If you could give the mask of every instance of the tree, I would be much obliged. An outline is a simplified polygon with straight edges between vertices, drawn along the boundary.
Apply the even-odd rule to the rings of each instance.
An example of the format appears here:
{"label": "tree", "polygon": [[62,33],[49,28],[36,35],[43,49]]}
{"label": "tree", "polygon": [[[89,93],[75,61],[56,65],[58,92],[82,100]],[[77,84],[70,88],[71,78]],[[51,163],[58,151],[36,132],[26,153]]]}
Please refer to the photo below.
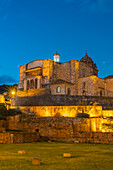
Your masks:
{"label": "tree", "polygon": [[4,103],[0,103],[0,115],[3,116],[7,116],[8,114],[8,112],[6,106],[5,107]]}

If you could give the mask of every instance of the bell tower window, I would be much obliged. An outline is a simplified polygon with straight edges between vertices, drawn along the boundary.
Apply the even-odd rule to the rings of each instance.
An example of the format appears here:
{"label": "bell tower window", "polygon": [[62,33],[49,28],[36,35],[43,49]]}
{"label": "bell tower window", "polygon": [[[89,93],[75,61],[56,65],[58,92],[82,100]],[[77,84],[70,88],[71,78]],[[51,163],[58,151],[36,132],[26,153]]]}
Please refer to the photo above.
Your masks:
{"label": "bell tower window", "polygon": [[57,52],[53,55],[54,61],[55,62],[60,62],[60,54],[58,54]]}
{"label": "bell tower window", "polygon": [[83,68],[82,72],[82,76],[85,77],[85,70]]}

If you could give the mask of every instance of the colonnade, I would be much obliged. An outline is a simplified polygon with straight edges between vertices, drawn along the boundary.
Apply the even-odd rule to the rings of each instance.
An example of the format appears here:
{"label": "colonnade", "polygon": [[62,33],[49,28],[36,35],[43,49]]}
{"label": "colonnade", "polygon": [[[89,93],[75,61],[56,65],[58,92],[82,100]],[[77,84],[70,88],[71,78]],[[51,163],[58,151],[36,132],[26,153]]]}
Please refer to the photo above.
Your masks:
{"label": "colonnade", "polygon": [[26,81],[25,84],[24,90],[36,89],[41,88],[41,79],[35,78],[34,79],[24,80]]}

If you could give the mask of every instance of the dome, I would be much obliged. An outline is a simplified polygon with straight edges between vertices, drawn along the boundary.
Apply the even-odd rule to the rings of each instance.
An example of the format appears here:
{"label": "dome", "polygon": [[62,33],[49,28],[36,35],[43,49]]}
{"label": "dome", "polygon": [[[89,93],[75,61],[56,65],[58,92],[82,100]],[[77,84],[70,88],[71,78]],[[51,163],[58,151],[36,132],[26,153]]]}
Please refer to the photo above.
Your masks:
{"label": "dome", "polygon": [[85,63],[94,68],[97,68],[96,64],[94,64],[93,60],[88,56],[87,51],[85,55],[80,61]]}
{"label": "dome", "polygon": [[82,62],[93,63],[93,60],[88,56],[87,51],[85,55],[80,61]]}

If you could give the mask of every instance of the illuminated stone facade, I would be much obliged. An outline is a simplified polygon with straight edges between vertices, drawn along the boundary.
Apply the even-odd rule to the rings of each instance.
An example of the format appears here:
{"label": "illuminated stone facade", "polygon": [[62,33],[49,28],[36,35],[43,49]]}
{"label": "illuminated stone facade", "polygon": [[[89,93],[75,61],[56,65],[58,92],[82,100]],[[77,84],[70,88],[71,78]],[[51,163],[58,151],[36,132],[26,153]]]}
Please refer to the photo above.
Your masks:
{"label": "illuminated stone facade", "polygon": [[4,95],[0,94],[0,103],[5,103],[5,100]]}
{"label": "illuminated stone facade", "polygon": [[113,111],[107,112],[102,110],[102,106],[38,106],[38,107],[36,106],[32,107],[34,106],[29,107],[31,106],[28,106],[24,107],[19,107],[22,112],[27,113],[33,114],[44,117],[56,117],[54,116],[59,117],[77,117],[77,114],[80,113],[86,113],[91,117],[111,117],[109,116],[113,115]]}
{"label": "illuminated stone facade", "polygon": [[42,60],[36,60],[24,65],[20,65],[20,76],[18,90],[17,96],[30,96],[30,94],[35,96],[42,93],[42,94],[46,94],[46,90],[50,90],[48,91],[53,95],[77,95],[96,96],[104,96],[113,97],[113,77],[108,76],[107,78],[103,79],[99,78],[98,76],[98,72],[96,64],[94,64],[93,60],[87,54],[79,61],[75,60],[71,60],[68,62],[62,63],[58,62],[60,61],[60,56],[57,52],[54,56],[54,60],[50,59]]}

